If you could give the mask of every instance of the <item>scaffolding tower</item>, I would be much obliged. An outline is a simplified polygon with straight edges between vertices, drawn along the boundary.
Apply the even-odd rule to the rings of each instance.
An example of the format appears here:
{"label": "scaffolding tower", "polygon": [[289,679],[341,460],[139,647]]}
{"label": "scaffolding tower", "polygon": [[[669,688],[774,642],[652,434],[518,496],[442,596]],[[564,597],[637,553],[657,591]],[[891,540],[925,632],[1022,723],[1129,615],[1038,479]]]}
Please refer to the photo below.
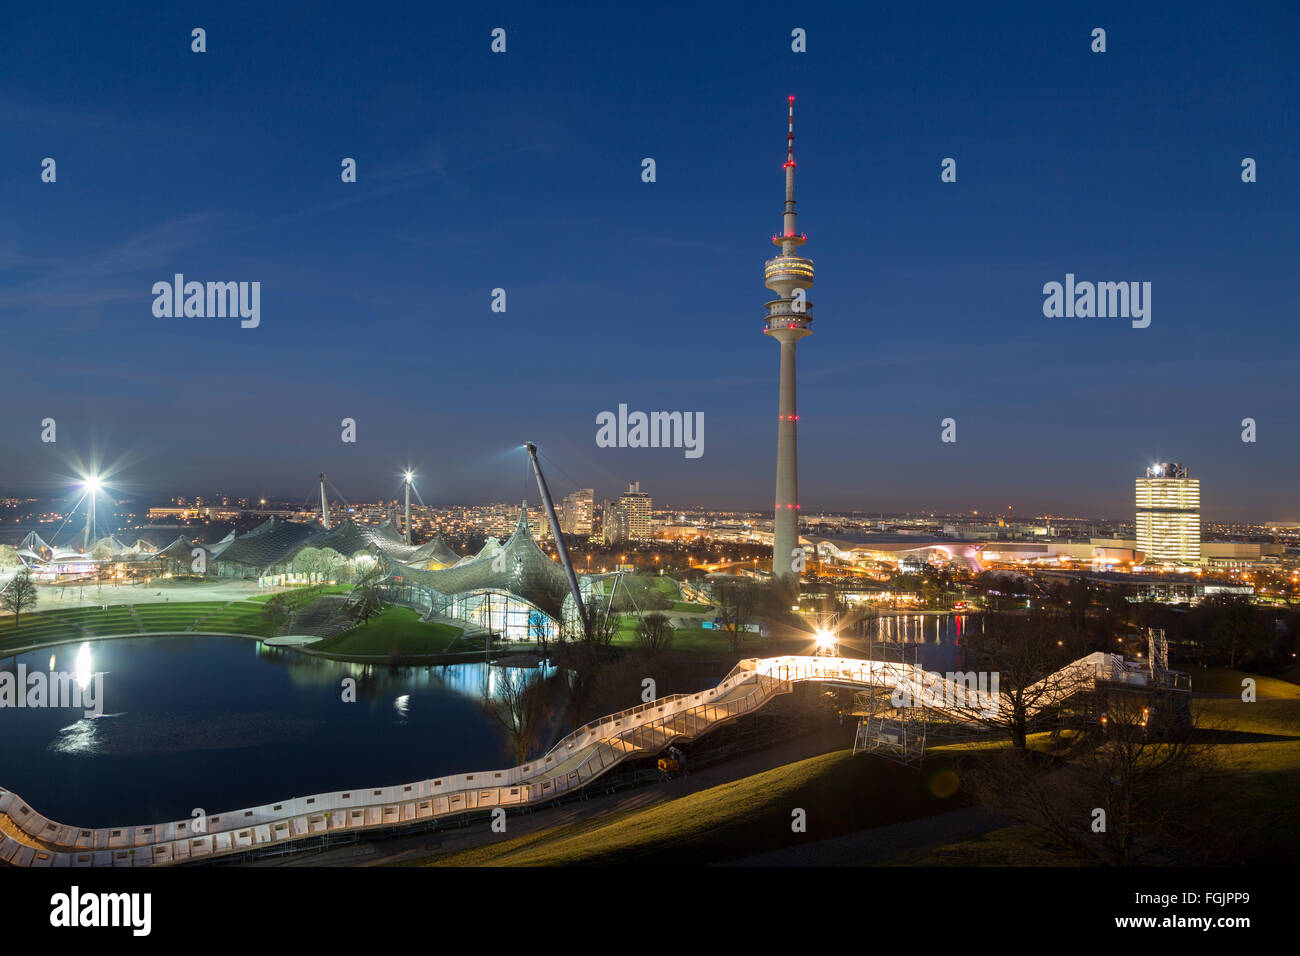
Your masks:
{"label": "scaffolding tower", "polygon": [[[920,767],[924,757],[928,720],[915,688],[918,649],[916,644],[889,642],[875,642],[870,649],[871,659],[885,662],[881,682],[855,694],[854,714],[860,717],[855,739],[853,754],[868,753],[877,754],[908,766]],[[910,692],[901,696],[902,705],[894,704],[895,690],[906,686]]]}

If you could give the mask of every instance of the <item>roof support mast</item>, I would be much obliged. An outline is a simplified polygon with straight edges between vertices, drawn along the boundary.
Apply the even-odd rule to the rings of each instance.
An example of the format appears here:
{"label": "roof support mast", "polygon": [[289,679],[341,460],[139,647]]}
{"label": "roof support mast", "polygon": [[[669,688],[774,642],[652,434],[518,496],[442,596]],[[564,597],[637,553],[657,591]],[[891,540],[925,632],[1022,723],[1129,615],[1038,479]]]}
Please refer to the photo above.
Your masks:
{"label": "roof support mast", "polygon": [[408,546],[412,544],[410,499],[413,474],[409,471],[404,474],[405,482],[405,516],[404,520],[405,532],[405,542]]}
{"label": "roof support mast", "polygon": [[570,560],[548,487],[538,461],[536,445],[528,441],[525,446],[531,461],[539,489],[557,547],[557,552],[567,577],[579,616],[579,620],[585,622],[585,609],[576,575]]}
{"label": "roof support mast", "polygon": [[320,473],[320,491],[321,501],[322,519],[325,530],[330,530],[330,521],[326,491],[326,474]]}

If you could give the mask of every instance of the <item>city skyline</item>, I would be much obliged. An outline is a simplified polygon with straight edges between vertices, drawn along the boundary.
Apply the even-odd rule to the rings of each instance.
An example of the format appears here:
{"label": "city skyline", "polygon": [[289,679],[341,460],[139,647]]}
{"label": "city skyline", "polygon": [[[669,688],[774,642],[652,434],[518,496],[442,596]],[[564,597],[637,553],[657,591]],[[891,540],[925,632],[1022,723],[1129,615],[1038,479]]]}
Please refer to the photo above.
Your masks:
{"label": "city skyline", "polygon": [[[1109,510],[1089,511],[1062,501],[1057,507],[1028,509],[1017,506],[979,505],[948,508],[913,507],[881,508],[863,505],[839,508],[821,507],[801,511],[801,522],[816,518],[819,514],[838,515],[856,514],[890,516],[987,516],[990,520],[1044,518],[1109,521],[1133,521],[1132,469],[1124,475],[1130,483],[1115,497],[1122,500]],[[205,485],[167,488],[155,485],[143,489],[137,482],[117,480],[105,483],[99,494],[100,501],[157,503],[174,501],[178,497],[204,497],[206,506],[219,503],[212,499],[227,498],[232,505],[240,498],[249,499],[253,511],[259,498],[282,505],[300,501],[303,506],[319,508],[318,478],[308,481],[309,490],[297,495],[259,489],[249,491],[247,481],[232,488]],[[1257,524],[1300,521],[1299,509],[1276,515],[1246,514],[1250,507],[1236,502],[1215,502],[1211,496],[1208,506],[1203,505],[1200,512],[1205,521]],[[61,497],[75,501],[84,494],[83,479],[64,476],[55,479],[49,487],[0,487],[0,497],[57,502]],[[712,511],[720,513],[771,513],[770,507],[758,502],[748,504],[732,501],[724,505],[664,499],[652,491],[656,511]],[[519,496],[444,498],[424,494],[422,507],[437,508],[484,506],[503,503],[516,507]],[[331,501],[370,505],[402,501],[403,480],[399,474],[392,493],[374,496],[364,494],[331,496]],[[602,495],[612,503],[624,492],[629,481],[594,493],[597,501]],[[593,489],[575,485],[571,493],[567,486],[560,497]],[[533,497],[522,494],[535,506],[535,485]]]}
{"label": "city skyline", "polygon": [[[773,104],[797,96],[808,175],[799,187],[824,272],[817,303],[836,317],[802,364],[802,510],[1126,513],[1134,469],[1164,459],[1196,463],[1208,517],[1292,520],[1300,435],[1291,390],[1297,185],[1284,171],[1299,138],[1271,107],[1298,76],[1285,41],[1293,15],[1264,4],[1224,23],[1210,10],[1106,13],[1110,52],[1089,52],[1091,22],[1054,10],[1025,23],[960,10],[933,24],[922,11],[883,11],[872,22],[890,35],[890,58],[873,60],[871,31],[844,31],[814,12],[799,12],[811,52],[790,54],[788,36],[757,15],[739,24],[704,10],[685,37],[671,23],[583,22],[585,56],[563,57],[570,14],[512,13],[507,54],[488,53],[485,26],[464,11],[413,13],[401,32],[430,38],[394,54],[395,24],[320,14],[310,49],[281,44],[281,28],[256,9],[210,16],[207,59],[188,51],[189,22],[166,16],[125,27],[108,11],[86,7],[79,28],[104,40],[75,56],[32,15],[15,15],[11,71],[4,80],[8,175],[13,188],[3,248],[8,396],[0,427],[0,489],[52,492],[80,460],[120,461],[123,484],[150,494],[203,483],[291,497],[321,470],[357,498],[385,496],[408,464],[423,473],[429,502],[520,498],[529,483],[512,450],[532,439],[567,473],[610,493],[636,479],[664,502],[759,510],[771,508],[771,357],[753,292],[754,238],[772,232]],[[706,452],[596,447],[596,415],[621,404],[703,413]],[[1042,286],[1071,277],[1152,283],[1151,323],[1044,317]],[[154,316],[152,286],[179,273],[199,281],[261,281],[261,323]],[[361,79],[323,99],[307,97],[320,61],[348,57]],[[663,58],[714,63],[715,82],[701,89]],[[667,314],[690,329],[689,349],[660,323]],[[40,182],[41,157],[59,159],[57,183]],[[1051,97],[1026,91],[1025,76],[1050,78]],[[339,443],[341,419],[357,420],[357,445]],[[357,157],[358,182],[340,182],[341,158]],[[1259,160],[1259,182],[1240,181],[1244,156]],[[44,418],[58,421],[58,443],[39,442]],[[490,311],[492,289],[510,294],[506,313]],[[956,419],[956,443],[940,442],[943,419]],[[956,183],[940,180],[945,157],[956,157]],[[642,158],[656,159],[657,181],[642,182]],[[1240,440],[1246,417],[1258,422],[1258,442]],[[483,50],[449,38],[480,32]],[[429,51],[444,70],[427,76]],[[580,106],[564,92],[590,90]]]}

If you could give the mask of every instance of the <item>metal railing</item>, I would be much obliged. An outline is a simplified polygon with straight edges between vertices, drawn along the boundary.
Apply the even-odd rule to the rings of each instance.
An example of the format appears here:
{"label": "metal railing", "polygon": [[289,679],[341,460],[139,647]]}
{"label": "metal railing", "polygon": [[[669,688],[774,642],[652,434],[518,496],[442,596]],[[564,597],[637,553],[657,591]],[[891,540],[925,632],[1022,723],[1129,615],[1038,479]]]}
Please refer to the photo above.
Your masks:
{"label": "metal railing", "polygon": [[[533,806],[584,786],[631,756],[658,753],[674,740],[698,737],[721,724],[759,709],[776,696],[790,692],[797,681],[820,681],[889,686],[903,680],[919,681],[921,672],[903,663],[838,658],[782,657],[742,660],[713,688],[693,694],[674,694],[589,722],[566,736],[540,758],[514,768],[444,777],[391,787],[320,794],[209,816],[204,821],[186,820],[132,827],[80,829],[46,819],[10,791],[0,788],[0,861],[20,866],[129,866],[178,864],[244,854],[259,847],[317,840],[321,835],[385,829],[493,808]],[[1096,662],[1086,658],[1069,666],[1091,676]]]}

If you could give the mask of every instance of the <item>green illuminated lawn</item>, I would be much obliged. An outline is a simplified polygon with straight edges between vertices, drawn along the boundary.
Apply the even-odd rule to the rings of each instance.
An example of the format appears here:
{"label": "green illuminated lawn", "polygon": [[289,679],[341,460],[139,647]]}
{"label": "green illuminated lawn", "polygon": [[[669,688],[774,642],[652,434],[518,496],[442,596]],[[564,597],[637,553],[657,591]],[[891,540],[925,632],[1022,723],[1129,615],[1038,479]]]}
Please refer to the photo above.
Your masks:
{"label": "green illuminated lawn", "polygon": [[140,619],[142,629],[147,632],[183,632],[200,619],[219,610],[226,602],[176,602],[137,605],[135,610]]}
{"label": "green illuminated lawn", "polygon": [[264,605],[273,598],[281,597],[286,608],[290,610],[299,610],[323,596],[332,595],[345,595],[350,593],[353,589],[351,585],[343,584],[336,584],[292,589],[271,593],[259,594],[249,599],[250,602]]}
{"label": "green illuminated lawn", "polygon": [[461,633],[461,629],[447,624],[424,622],[414,610],[405,607],[389,606],[364,624],[330,638],[312,644],[310,649],[314,652],[340,656],[428,655],[444,653],[448,647]]}
{"label": "green illuminated lawn", "polygon": [[263,637],[272,636],[283,620],[279,618],[268,620],[263,613],[265,605],[249,601],[242,601],[218,610],[201,621],[193,624],[196,631],[248,634]]}
{"label": "green illuminated lawn", "polygon": [[58,609],[45,612],[29,611],[22,615],[16,628],[11,617],[0,621],[0,650],[9,647],[16,647],[56,640],[81,641],[97,635],[135,632],[137,628],[126,607],[118,605],[102,611],[99,607],[87,607],[71,609]]}

